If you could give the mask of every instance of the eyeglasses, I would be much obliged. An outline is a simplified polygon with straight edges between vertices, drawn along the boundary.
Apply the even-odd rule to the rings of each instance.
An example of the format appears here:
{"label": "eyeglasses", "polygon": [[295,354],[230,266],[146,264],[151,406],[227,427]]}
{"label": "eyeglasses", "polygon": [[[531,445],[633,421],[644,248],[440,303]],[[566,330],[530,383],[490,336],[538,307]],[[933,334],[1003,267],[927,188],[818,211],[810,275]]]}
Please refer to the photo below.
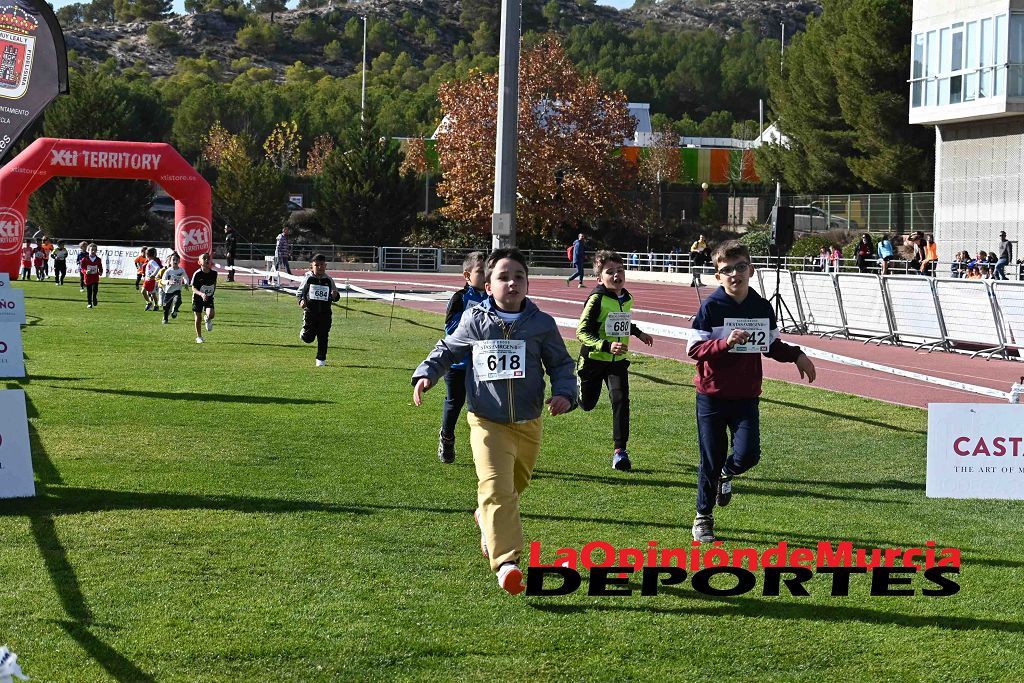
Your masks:
{"label": "eyeglasses", "polygon": [[750,263],[744,262],[740,262],[735,264],[726,266],[717,270],[718,274],[726,275],[741,274],[747,272],[750,267]]}

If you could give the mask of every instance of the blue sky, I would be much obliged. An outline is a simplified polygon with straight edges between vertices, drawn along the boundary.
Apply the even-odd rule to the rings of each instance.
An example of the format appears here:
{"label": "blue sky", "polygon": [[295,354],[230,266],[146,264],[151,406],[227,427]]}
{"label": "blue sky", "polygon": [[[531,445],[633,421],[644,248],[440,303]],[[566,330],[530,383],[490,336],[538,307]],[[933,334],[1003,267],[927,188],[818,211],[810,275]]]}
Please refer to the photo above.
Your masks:
{"label": "blue sky", "polygon": [[[615,7],[619,9],[623,9],[632,5],[634,0],[598,0],[598,4]],[[51,0],[51,4],[57,9],[69,4],[73,4],[76,0]],[[174,11],[180,14],[184,14],[184,0],[174,0]],[[295,2],[289,2],[289,6],[294,6]],[[77,0],[81,2],[86,0]]]}

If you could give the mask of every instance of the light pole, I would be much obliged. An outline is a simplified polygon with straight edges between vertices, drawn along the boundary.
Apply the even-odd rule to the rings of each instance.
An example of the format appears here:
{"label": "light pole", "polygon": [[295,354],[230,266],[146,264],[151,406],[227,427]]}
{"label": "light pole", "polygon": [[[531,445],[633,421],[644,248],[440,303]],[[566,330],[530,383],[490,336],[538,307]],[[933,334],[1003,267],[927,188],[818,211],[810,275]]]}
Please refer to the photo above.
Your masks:
{"label": "light pole", "polygon": [[362,75],[361,98],[361,122],[365,121],[365,108],[366,86],[366,66],[367,44],[367,16],[362,17],[363,27],[363,40],[362,63]]}
{"label": "light pole", "polygon": [[516,243],[517,131],[518,125],[520,32],[521,0],[502,0],[501,6],[502,14],[499,53],[499,71],[494,196],[492,219],[492,248],[514,247]]}

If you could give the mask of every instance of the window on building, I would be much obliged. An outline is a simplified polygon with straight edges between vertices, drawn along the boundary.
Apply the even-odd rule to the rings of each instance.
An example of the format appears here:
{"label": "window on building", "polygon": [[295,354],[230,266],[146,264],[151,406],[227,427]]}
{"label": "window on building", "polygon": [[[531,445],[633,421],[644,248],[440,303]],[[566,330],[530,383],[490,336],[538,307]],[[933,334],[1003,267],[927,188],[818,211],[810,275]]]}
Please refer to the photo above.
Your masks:
{"label": "window on building", "polygon": [[964,101],[972,101],[977,98],[978,90],[979,74],[977,73],[978,65],[978,22],[973,21],[966,24],[966,32],[965,62],[966,74],[964,80]]}
{"label": "window on building", "polygon": [[991,67],[993,63],[993,45],[994,39],[993,20],[989,18],[981,20],[981,29],[980,52],[979,66],[981,67],[979,91],[979,98],[984,98],[992,95],[993,75]]}
{"label": "window on building", "polygon": [[1024,13],[1015,13],[1010,15],[1008,54],[1009,52],[1008,79],[1009,83],[1007,94],[1011,96],[1024,96]]}

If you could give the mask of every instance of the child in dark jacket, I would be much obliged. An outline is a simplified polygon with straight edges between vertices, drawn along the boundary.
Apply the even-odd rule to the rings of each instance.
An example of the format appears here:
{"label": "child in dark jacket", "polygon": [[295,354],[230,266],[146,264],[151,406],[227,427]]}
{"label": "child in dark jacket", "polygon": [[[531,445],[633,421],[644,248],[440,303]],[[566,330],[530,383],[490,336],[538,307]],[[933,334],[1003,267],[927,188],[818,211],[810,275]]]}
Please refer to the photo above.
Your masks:
{"label": "child in dark jacket", "polygon": [[759,402],[762,386],[761,353],[777,361],[795,363],[801,375],[814,382],[815,366],[799,347],[786,344],[779,339],[776,318],[770,304],[748,285],[753,271],[748,248],[740,242],[730,241],[720,245],[712,256],[717,278],[722,286],[704,301],[692,324],[696,334],[687,347],[688,356],[697,361],[695,378],[697,423],[700,455],[698,474],[697,513],[692,529],[693,539],[705,544],[715,541],[713,511],[716,504],[723,507],[732,502],[732,477],[745,472],[757,464],[760,458]]}
{"label": "child in dark jacket", "polygon": [[615,470],[629,471],[632,465],[627,449],[630,415],[628,369],[630,363],[627,357],[629,336],[635,336],[649,346],[653,344],[653,338],[638,328],[631,320],[632,299],[625,287],[625,270],[622,257],[614,251],[601,250],[594,257],[594,270],[600,282],[587,299],[577,327],[577,339],[582,343],[577,368],[579,379],[579,405],[586,412],[596,407],[603,386],[607,386],[612,407],[614,448],[612,466]]}

